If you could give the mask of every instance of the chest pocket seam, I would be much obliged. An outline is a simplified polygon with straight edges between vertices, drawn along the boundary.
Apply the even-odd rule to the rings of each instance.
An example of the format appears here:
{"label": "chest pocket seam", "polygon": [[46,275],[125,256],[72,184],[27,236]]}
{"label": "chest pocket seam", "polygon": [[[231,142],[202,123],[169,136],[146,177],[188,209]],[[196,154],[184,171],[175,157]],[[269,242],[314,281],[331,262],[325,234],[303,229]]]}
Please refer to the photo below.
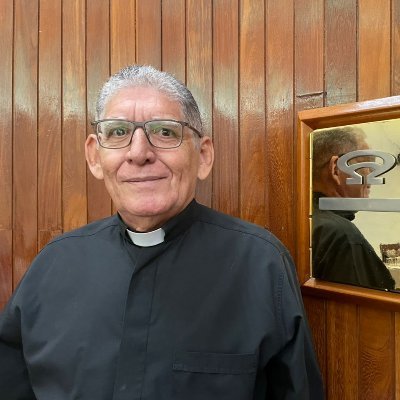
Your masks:
{"label": "chest pocket seam", "polygon": [[256,354],[234,354],[218,353],[188,352],[180,351],[175,353],[174,361],[172,366],[174,371],[199,373],[218,374],[228,374],[232,375],[247,374],[252,374],[256,372],[257,366],[257,361]]}

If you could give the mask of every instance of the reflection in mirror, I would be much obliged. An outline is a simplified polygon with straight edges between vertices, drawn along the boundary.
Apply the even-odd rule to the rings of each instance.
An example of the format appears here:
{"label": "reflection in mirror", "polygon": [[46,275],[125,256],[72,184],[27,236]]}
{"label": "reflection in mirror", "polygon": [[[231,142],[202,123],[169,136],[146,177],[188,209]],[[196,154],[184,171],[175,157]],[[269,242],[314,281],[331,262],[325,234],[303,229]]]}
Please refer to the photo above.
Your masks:
{"label": "reflection in mirror", "polygon": [[312,276],[319,279],[384,290],[400,290],[400,119],[395,119],[326,129],[315,130],[311,135],[312,172]]}

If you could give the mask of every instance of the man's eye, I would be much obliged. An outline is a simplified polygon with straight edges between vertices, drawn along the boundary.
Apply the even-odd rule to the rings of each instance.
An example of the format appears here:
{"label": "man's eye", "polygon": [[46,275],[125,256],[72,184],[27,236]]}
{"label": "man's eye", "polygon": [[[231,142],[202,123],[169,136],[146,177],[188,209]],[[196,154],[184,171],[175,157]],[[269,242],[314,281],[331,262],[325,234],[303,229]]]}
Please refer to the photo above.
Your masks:
{"label": "man's eye", "polygon": [[152,135],[157,136],[161,138],[176,138],[178,134],[177,133],[175,130],[167,127],[158,126],[160,127],[156,127],[152,128]]}
{"label": "man's eye", "polygon": [[176,137],[175,132],[170,129],[166,128],[161,128],[158,133],[160,136],[167,137]]}
{"label": "man's eye", "polygon": [[108,138],[115,137],[121,137],[126,136],[128,132],[127,129],[123,128],[112,128],[107,131],[107,136]]}

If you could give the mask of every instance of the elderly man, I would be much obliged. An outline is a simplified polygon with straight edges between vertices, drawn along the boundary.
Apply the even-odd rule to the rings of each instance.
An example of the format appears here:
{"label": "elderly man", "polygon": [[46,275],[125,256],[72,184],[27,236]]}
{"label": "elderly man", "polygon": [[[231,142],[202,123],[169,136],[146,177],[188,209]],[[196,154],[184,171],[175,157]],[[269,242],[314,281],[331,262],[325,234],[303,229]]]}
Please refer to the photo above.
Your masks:
{"label": "elderly man", "polygon": [[[382,289],[393,289],[395,283],[386,267],[357,227],[351,222],[355,217],[355,211],[336,211],[320,210],[318,205],[320,197],[365,198],[369,197],[370,186],[365,184],[347,184],[346,179],[350,176],[339,169],[337,163],[340,156],[355,150],[365,150],[369,148],[366,142],[366,134],[359,128],[348,126],[316,132],[313,136],[313,230],[312,238],[313,260],[313,275],[317,278],[337,282]],[[363,170],[357,170],[362,176],[371,171]],[[351,162],[363,161],[357,158]]]}
{"label": "elderly man", "polygon": [[273,235],[259,227],[219,213],[197,204],[194,198],[197,179],[205,179],[211,170],[213,159],[213,146],[209,137],[203,135],[199,110],[189,90],[169,74],[144,66],[129,66],[111,77],[101,91],[97,106],[98,120],[93,123],[96,132],[85,141],[88,166],[96,178],[103,180],[118,211],[117,215],[60,236],[45,247],[35,260],[7,306],[0,320],[0,397],[5,400],[23,399],[54,400],[74,399],[91,400],[178,400],[323,399],[322,386],[291,258],[287,251]]}

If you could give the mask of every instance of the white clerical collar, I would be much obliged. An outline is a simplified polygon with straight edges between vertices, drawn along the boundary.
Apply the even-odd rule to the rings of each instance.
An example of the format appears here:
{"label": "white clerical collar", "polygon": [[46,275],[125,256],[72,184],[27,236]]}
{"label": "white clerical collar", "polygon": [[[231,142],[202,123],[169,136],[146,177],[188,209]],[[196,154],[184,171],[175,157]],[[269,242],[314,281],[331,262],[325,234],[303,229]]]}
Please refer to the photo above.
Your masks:
{"label": "white clerical collar", "polygon": [[154,231],[142,233],[137,232],[133,232],[128,229],[127,230],[128,234],[135,245],[143,247],[149,247],[157,245],[163,242],[164,242],[165,232],[162,228],[160,228]]}

